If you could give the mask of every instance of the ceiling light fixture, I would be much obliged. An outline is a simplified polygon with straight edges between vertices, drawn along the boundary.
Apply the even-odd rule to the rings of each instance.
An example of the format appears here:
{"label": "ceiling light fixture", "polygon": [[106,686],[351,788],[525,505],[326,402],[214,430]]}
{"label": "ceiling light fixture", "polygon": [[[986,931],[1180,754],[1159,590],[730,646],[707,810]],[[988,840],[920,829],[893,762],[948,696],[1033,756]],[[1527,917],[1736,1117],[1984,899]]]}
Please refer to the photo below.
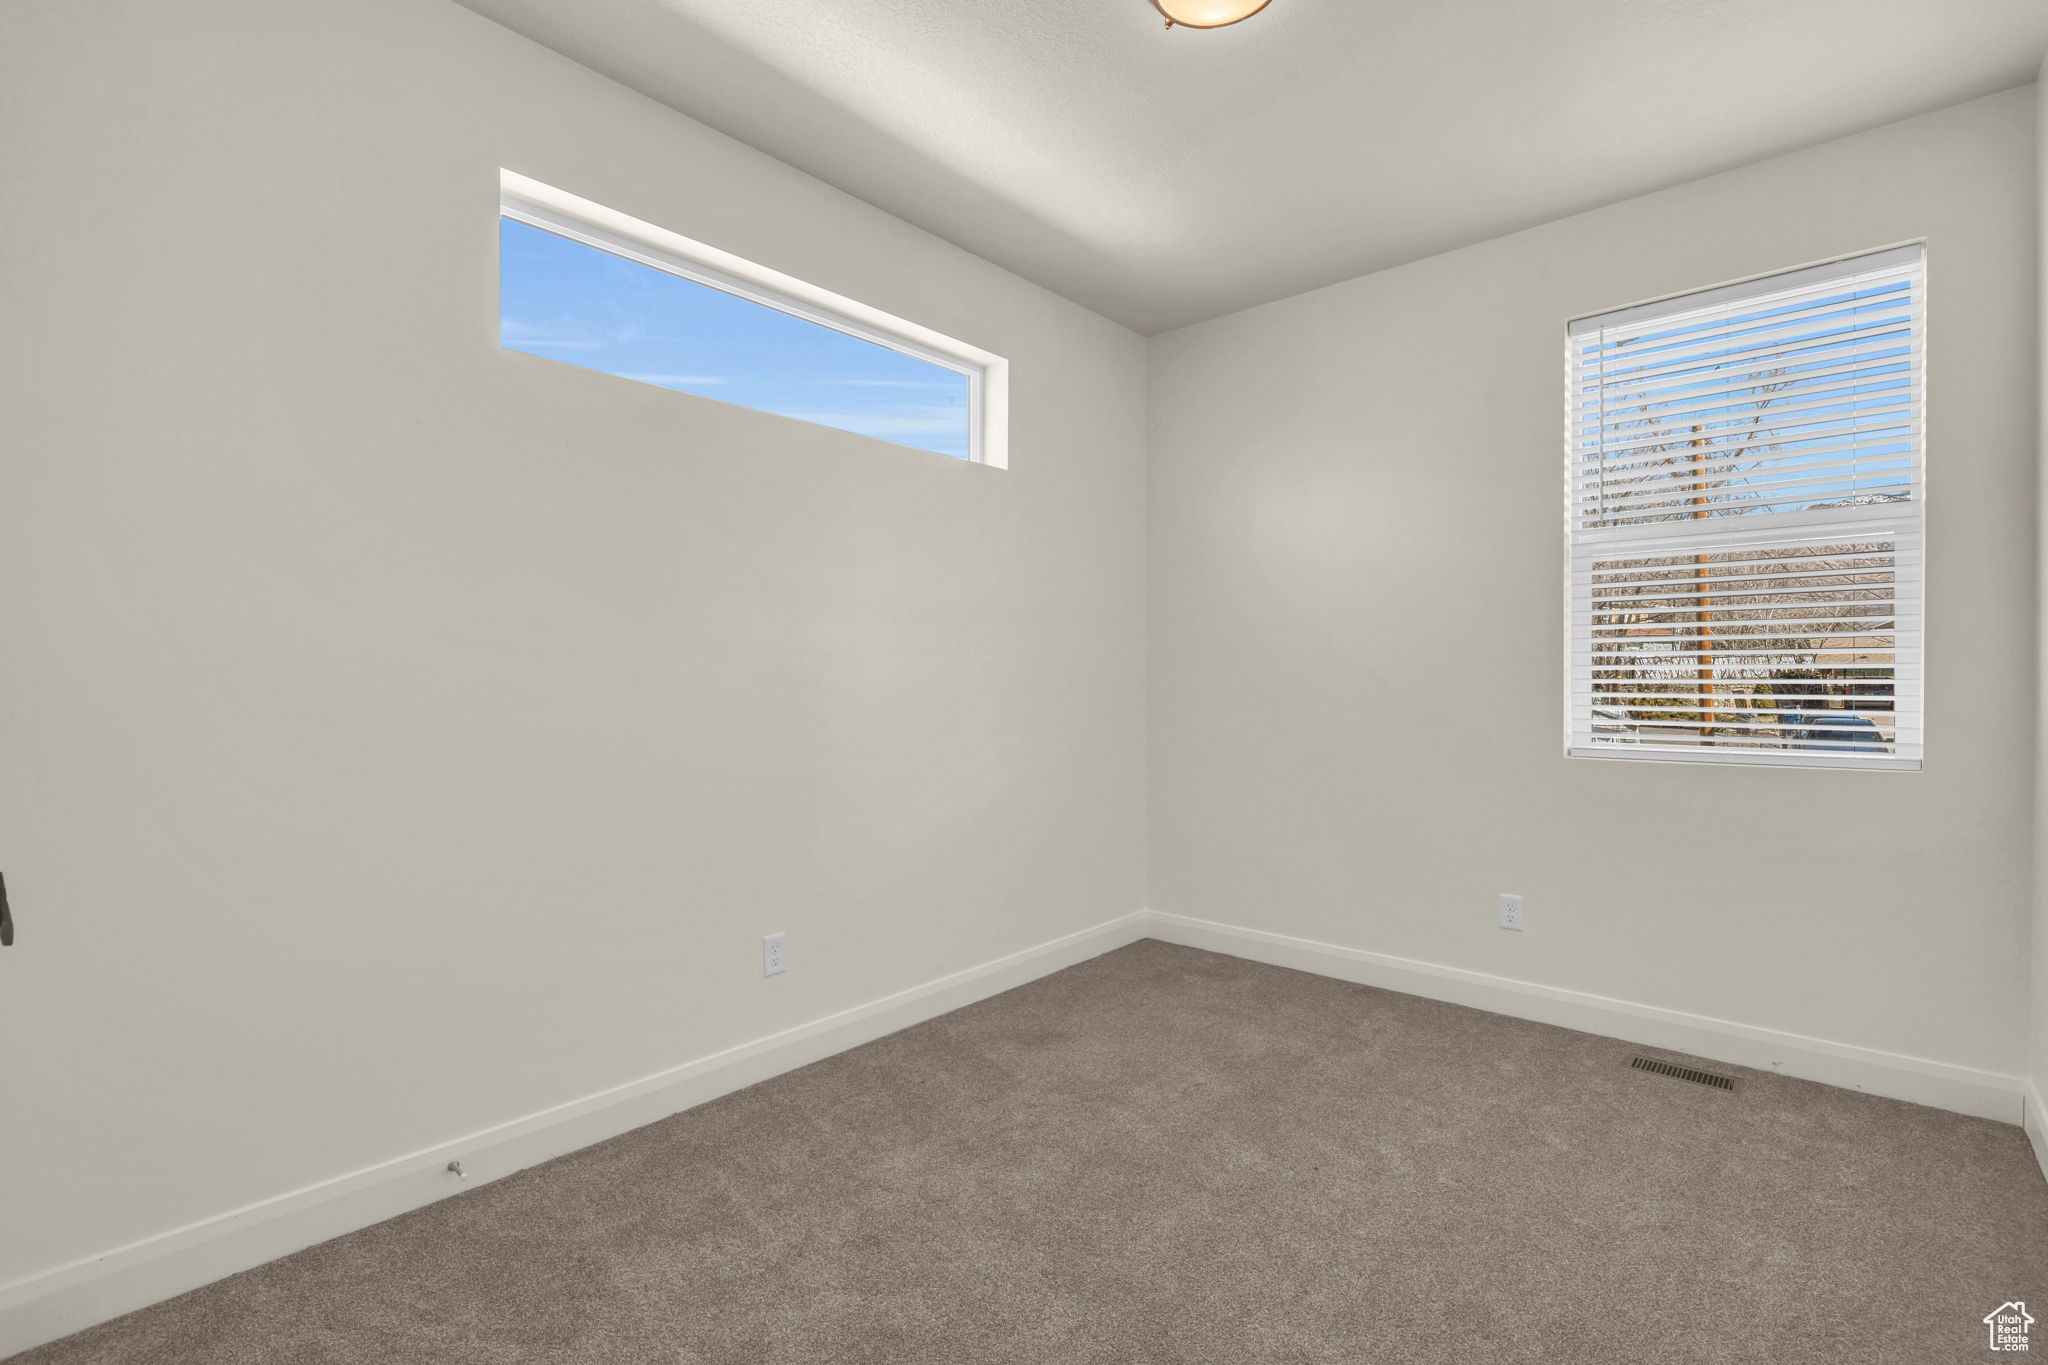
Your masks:
{"label": "ceiling light fixture", "polygon": [[1168,29],[1177,26],[1202,29],[1214,29],[1238,23],[1261,11],[1271,0],[1152,0],[1153,5],[1165,18]]}

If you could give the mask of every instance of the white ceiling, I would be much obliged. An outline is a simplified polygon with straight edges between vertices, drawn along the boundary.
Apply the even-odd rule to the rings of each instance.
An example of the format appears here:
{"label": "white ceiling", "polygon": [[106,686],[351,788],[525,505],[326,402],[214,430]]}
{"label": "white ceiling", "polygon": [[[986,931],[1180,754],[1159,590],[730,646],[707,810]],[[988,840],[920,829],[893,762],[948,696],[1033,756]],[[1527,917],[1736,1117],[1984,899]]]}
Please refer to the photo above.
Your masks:
{"label": "white ceiling", "polygon": [[461,0],[472,9],[876,205],[1148,334],[1378,269],[2030,80],[2048,43],[2044,0],[1279,0],[1241,27],[1168,31],[1146,0]]}

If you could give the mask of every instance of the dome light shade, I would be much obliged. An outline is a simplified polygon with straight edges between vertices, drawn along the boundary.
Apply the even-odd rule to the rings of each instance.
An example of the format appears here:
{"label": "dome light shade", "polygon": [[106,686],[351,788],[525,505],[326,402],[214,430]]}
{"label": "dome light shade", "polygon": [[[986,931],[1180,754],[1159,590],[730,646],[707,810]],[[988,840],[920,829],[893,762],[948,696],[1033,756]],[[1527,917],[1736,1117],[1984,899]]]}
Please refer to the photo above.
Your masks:
{"label": "dome light shade", "polygon": [[1154,5],[1166,19],[1169,28],[1177,25],[1192,28],[1211,29],[1232,25],[1250,17],[1266,7],[1270,0],[1151,0]]}

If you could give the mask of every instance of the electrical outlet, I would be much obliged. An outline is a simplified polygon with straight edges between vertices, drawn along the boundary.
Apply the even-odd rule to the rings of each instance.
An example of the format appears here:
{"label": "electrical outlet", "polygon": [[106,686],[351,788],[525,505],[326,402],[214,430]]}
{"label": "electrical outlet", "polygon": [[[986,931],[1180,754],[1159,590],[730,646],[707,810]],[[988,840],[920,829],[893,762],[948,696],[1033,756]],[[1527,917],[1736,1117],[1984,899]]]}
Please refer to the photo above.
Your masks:
{"label": "electrical outlet", "polygon": [[1501,893],[1498,898],[1498,912],[1499,926],[1503,929],[1521,931],[1524,927],[1524,898],[1518,894]]}
{"label": "electrical outlet", "polygon": [[763,941],[763,976],[771,976],[785,972],[788,968],[786,935],[783,931],[765,935]]}

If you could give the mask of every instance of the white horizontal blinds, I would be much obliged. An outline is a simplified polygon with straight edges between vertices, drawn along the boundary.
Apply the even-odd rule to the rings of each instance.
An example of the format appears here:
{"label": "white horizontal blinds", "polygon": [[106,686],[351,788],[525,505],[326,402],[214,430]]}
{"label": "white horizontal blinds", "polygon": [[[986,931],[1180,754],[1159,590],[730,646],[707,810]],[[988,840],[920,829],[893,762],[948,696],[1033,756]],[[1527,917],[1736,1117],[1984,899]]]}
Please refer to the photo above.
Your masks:
{"label": "white horizontal blinds", "polygon": [[1572,541],[1571,739],[1574,753],[1913,768],[1920,760],[1920,556],[1924,299],[1921,251],[1914,246],[1586,320],[1570,328],[1569,488]]}
{"label": "white horizontal blinds", "polygon": [[1859,533],[1854,537],[1674,554],[1625,553],[1589,559],[1580,593],[1588,626],[1574,687],[1585,698],[1587,744],[1641,750],[1744,750],[1782,757],[1897,758],[1919,747],[1917,662],[1921,628],[1916,594],[1917,551],[1896,537]]}
{"label": "white horizontal blinds", "polygon": [[1588,320],[1572,328],[1574,375],[1574,514],[1583,527],[1612,527],[1674,520],[1781,513],[1814,507],[1910,500],[1918,478],[1922,291],[1918,247],[1866,257],[1747,286]]}

